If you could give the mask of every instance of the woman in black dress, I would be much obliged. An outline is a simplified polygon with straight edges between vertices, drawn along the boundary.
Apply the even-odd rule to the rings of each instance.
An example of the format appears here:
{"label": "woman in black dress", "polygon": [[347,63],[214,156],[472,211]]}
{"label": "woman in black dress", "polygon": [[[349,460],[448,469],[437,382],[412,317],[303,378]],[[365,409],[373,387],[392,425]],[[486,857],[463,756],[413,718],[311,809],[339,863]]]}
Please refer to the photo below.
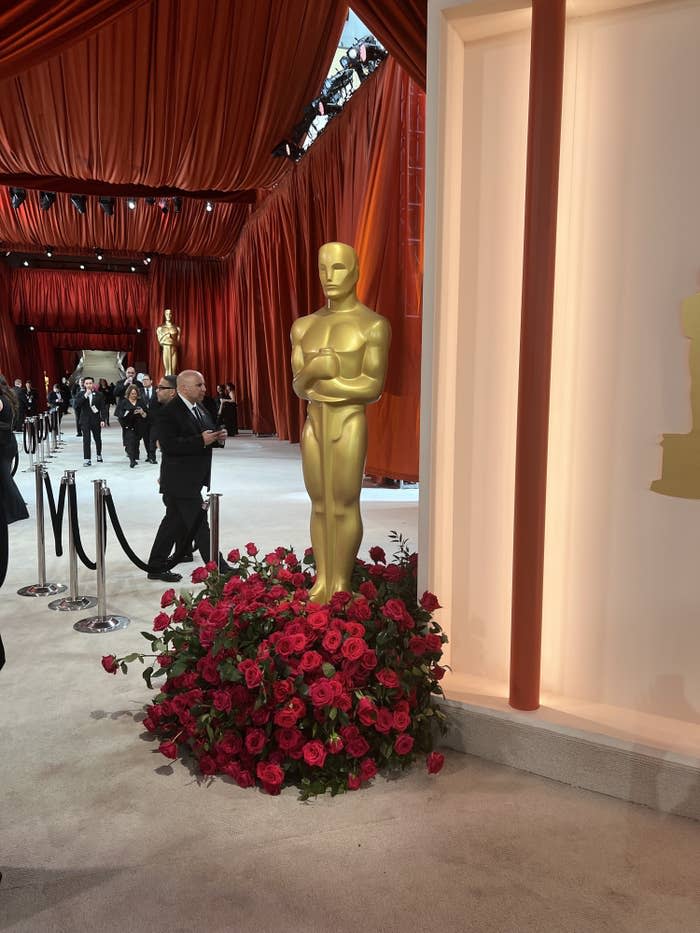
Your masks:
{"label": "woman in black dress", "polygon": [[145,405],[142,401],[138,387],[134,385],[129,388],[124,397],[119,403],[115,412],[124,431],[124,438],[126,450],[130,461],[130,467],[135,467],[139,457],[140,443],[143,439],[145,448],[145,436],[147,411]]}
{"label": "woman in black dress", "polygon": [[234,436],[238,434],[237,411],[237,407],[235,389],[235,385],[230,382],[225,384],[225,395],[220,398],[219,406],[218,423],[225,427],[229,436]]}
{"label": "woman in black dress", "polygon": [[4,376],[0,375],[0,499],[7,523],[9,524],[29,517],[26,505],[14,481],[12,474],[13,463],[18,454],[17,442],[12,429],[13,420],[16,412],[17,400],[15,394],[6,382]]}

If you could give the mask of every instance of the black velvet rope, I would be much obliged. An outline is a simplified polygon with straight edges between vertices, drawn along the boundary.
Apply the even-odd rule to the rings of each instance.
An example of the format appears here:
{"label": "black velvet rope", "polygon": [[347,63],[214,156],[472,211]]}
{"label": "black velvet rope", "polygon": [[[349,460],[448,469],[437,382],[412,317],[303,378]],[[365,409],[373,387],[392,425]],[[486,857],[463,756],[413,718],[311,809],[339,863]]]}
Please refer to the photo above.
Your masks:
{"label": "black velvet rope", "polygon": [[61,481],[57,508],[55,504],[52,486],[48,473],[44,473],[44,481],[49,508],[50,516],[54,537],[56,556],[62,556],[63,552],[62,541],[62,525],[66,493],[66,484],[64,477]]}
{"label": "black velvet rope", "polygon": [[77,499],[76,488],[74,484],[68,484],[68,493],[70,501],[70,507],[69,512],[75,548],[77,554],[84,566],[91,570],[96,570],[96,563],[89,560],[82,546],[79,528],[77,512]]}
{"label": "black velvet rope", "polygon": [[40,443],[44,438],[44,419],[43,415],[38,415],[35,423],[35,427],[37,436],[37,442]]}
{"label": "black velvet rope", "polygon": [[[26,454],[34,454],[37,448],[36,427],[35,422],[30,422],[25,419],[23,427],[23,445]],[[30,438],[32,444],[28,445],[28,437]]]}
{"label": "black velvet rope", "polygon": [[174,556],[169,559],[164,566],[153,567],[139,558],[129,545],[119,520],[111,493],[108,489],[105,494],[106,508],[118,540],[124,552],[134,565],[148,573],[157,573],[171,569],[180,562],[184,554],[189,551],[192,542],[205,518],[205,509],[201,511],[188,533],[188,537],[181,543]]}

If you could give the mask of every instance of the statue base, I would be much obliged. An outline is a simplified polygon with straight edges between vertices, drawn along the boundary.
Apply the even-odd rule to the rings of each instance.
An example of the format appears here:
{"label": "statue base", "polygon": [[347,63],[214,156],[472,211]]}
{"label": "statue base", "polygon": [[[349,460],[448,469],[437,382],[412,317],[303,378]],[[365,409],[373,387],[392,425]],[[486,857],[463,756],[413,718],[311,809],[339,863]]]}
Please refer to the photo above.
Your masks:
{"label": "statue base", "polygon": [[661,444],[663,450],[662,477],[652,482],[650,488],[654,492],[670,496],[691,499],[700,499],[700,431],[686,434],[664,434]]}

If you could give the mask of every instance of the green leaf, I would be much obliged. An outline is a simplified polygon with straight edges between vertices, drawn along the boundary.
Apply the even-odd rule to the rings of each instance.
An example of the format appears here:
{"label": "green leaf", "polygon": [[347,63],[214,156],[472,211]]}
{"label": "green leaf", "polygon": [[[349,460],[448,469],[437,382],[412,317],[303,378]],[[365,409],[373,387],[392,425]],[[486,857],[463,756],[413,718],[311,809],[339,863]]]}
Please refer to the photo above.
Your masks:
{"label": "green leaf", "polygon": [[338,713],[338,709],[336,707],[332,707],[334,708],[331,708],[328,715],[329,715],[330,720],[334,721],[336,718]]}
{"label": "green leaf", "polygon": [[142,673],[142,675],[149,689],[152,689],[151,677],[153,673],[153,668],[152,666],[145,669]]}
{"label": "green leaf", "polygon": [[140,658],[142,661],[142,656],[137,653],[131,653],[123,658],[123,661],[127,663],[132,663]]}
{"label": "green leaf", "polygon": [[141,635],[145,638],[151,643],[157,640],[157,636],[150,632],[145,631],[141,631]]}
{"label": "green leaf", "polygon": [[324,662],[322,666],[322,670],[324,674],[327,678],[331,678],[336,672],[336,668],[332,664],[328,662]]}

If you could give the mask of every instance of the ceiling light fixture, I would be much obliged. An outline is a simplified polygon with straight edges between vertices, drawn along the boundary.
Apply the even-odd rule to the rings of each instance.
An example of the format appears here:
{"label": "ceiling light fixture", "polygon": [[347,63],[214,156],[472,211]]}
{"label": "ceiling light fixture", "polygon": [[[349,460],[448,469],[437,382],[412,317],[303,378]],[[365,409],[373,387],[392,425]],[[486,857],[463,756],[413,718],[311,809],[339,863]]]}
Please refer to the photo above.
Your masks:
{"label": "ceiling light fixture", "polygon": [[47,246],[45,251],[48,258],[51,258],[53,255],[53,251],[51,247]]}
{"label": "ceiling light fixture", "polygon": [[101,196],[98,200],[101,207],[104,213],[108,216],[113,216],[115,200],[114,197],[107,197]]}
{"label": "ceiling light fixture", "polygon": [[29,265],[29,261],[25,259],[23,262],[23,265],[26,267],[30,266]]}
{"label": "ceiling light fixture", "polygon": [[81,270],[85,270],[85,265],[81,263],[79,267]]}
{"label": "ceiling light fixture", "polygon": [[206,201],[205,210],[208,212],[212,212],[214,208],[212,201],[208,200]]}
{"label": "ceiling light fixture", "polygon": [[80,214],[84,215],[86,212],[86,195],[71,195],[70,200],[74,207]]}
{"label": "ceiling light fixture", "polygon": [[164,197],[158,200],[158,205],[161,210],[163,214],[167,214],[169,209],[168,201]]}
{"label": "ceiling light fixture", "polygon": [[10,187],[9,191],[10,193],[10,199],[12,207],[16,210],[23,204],[26,198],[26,190],[21,188],[14,187]]}
{"label": "ceiling light fixture", "polygon": [[130,268],[132,273],[136,271],[136,267],[132,265]]}
{"label": "ceiling light fixture", "polygon": [[48,211],[53,205],[56,199],[56,194],[53,192],[44,191],[40,191],[39,198],[40,207],[44,211]]}
{"label": "ceiling light fixture", "polygon": [[103,259],[103,255],[101,251],[97,251],[96,256],[96,257],[98,261],[102,261]]}
{"label": "ceiling light fixture", "polygon": [[127,199],[127,205],[128,209],[132,211],[136,209],[137,203],[136,199],[132,197],[131,197]]}

